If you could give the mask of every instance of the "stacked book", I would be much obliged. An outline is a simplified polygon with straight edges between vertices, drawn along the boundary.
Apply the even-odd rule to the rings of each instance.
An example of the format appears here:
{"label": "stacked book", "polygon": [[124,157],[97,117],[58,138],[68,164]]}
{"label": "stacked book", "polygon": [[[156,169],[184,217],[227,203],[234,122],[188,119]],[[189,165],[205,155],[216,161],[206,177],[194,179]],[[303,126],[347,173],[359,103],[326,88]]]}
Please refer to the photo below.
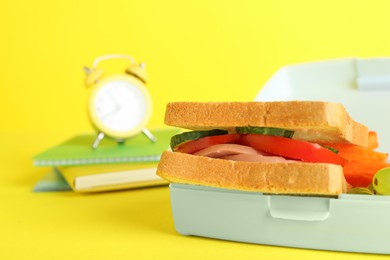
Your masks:
{"label": "stacked book", "polygon": [[142,134],[136,136],[121,144],[107,138],[102,141],[97,149],[92,149],[91,145],[95,139],[96,135],[81,135],[74,137],[39,154],[33,158],[33,165],[40,167],[50,167],[49,173],[35,185],[34,191],[65,190],[71,190],[81,192],[106,191],[168,184],[167,182],[156,175],[156,168],[162,152],[169,149],[170,138],[174,135],[178,133],[178,129],[168,128],[152,130],[153,135],[157,138],[157,142],[152,142]]}

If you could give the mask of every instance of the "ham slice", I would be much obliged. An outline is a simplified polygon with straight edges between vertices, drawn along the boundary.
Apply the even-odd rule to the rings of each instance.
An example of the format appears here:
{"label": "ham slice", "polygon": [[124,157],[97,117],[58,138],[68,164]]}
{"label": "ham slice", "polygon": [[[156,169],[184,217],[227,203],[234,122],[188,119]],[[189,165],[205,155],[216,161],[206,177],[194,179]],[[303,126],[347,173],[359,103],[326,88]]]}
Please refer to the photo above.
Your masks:
{"label": "ham slice", "polygon": [[241,154],[258,154],[259,152],[251,147],[237,144],[216,144],[203,149],[196,152],[193,154],[196,155],[205,156],[215,158],[220,158],[225,156]]}
{"label": "ham slice", "polygon": [[221,157],[221,159],[224,159],[237,161],[256,162],[279,163],[277,162],[294,162],[290,160],[286,160],[285,158],[278,156],[265,156],[258,154],[238,154],[236,155],[232,155]]}
{"label": "ham slice", "polygon": [[268,153],[259,151],[251,147],[243,145],[235,144],[217,144],[203,149],[194,153],[194,155],[204,156],[213,158],[217,158],[237,161],[260,162],[269,162],[273,163],[280,162],[291,162],[291,161],[279,156],[272,155]]}

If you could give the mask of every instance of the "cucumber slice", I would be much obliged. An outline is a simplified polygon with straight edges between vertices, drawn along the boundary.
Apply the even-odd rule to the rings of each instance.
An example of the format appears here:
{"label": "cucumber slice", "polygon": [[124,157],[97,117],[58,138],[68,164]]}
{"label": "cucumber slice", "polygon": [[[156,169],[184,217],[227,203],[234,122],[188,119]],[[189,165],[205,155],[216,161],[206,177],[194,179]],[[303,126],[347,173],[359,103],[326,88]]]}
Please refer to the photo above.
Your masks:
{"label": "cucumber slice", "polygon": [[237,133],[246,134],[251,134],[249,133],[256,134],[261,134],[266,135],[279,136],[288,138],[292,138],[294,131],[285,129],[269,127],[258,127],[248,126],[246,127],[236,127],[236,131]]}
{"label": "cucumber slice", "polygon": [[337,154],[340,152],[336,149],[335,148],[323,145],[320,145],[323,147]]}
{"label": "cucumber slice", "polygon": [[228,134],[228,131],[224,130],[216,129],[212,129],[214,130],[197,131],[183,132],[183,133],[172,136],[170,143],[170,146],[173,151],[175,147],[176,147],[181,144],[192,140],[196,140],[204,137],[211,136]]}

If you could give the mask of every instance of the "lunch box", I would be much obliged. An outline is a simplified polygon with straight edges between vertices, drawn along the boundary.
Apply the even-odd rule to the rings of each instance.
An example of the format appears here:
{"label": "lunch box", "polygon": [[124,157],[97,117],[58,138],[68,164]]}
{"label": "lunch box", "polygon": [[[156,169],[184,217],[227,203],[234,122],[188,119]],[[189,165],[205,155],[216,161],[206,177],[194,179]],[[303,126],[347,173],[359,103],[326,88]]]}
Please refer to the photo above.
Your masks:
{"label": "lunch box", "polygon": [[[325,197],[275,195],[247,192],[192,185],[177,184],[171,183],[170,188],[171,203],[175,228],[180,234],[213,238],[241,242],[313,249],[384,254],[390,254],[390,196],[345,194],[333,198]],[[342,103],[353,119],[366,125],[377,132],[380,145],[377,151],[390,152],[390,125],[386,120],[390,110],[390,58],[362,59],[352,58],[286,66],[277,71],[263,87],[254,100],[259,101],[317,100]]]}

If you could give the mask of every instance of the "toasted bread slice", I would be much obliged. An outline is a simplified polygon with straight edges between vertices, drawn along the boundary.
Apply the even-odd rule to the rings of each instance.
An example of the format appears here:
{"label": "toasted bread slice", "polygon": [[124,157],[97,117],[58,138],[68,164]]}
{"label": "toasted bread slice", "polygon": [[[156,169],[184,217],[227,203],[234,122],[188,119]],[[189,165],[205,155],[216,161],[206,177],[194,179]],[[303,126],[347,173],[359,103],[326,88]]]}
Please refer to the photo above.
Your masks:
{"label": "toasted bread slice", "polygon": [[165,124],[172,126],[194,130],[203,130],[219,128],[234,131],[235,127],[246,126],[272,127],[289,129],[295,131],[293,138],[296,139],[319,143],[333,143],[346,142],[365,147],[368,147],[368,129],[365,125],[355,122],[349,115],[343,105],[336,103],[312,101],[281,101],[279,102],[174,102],[167,105],[165,117]]}
{"label": "toasted bread slice", "polygon": [[319,163],[304,163],[300,162],[276,163],[244,162],[220,159],[216,159],[182,153],[167,151],[163,153],[157,169],[157,175],[173,183],[180,183],[246,191],[282,194],[313,195],[336,196],[346,191],[347,184],[344,177],[342,167],[338,165]]}

